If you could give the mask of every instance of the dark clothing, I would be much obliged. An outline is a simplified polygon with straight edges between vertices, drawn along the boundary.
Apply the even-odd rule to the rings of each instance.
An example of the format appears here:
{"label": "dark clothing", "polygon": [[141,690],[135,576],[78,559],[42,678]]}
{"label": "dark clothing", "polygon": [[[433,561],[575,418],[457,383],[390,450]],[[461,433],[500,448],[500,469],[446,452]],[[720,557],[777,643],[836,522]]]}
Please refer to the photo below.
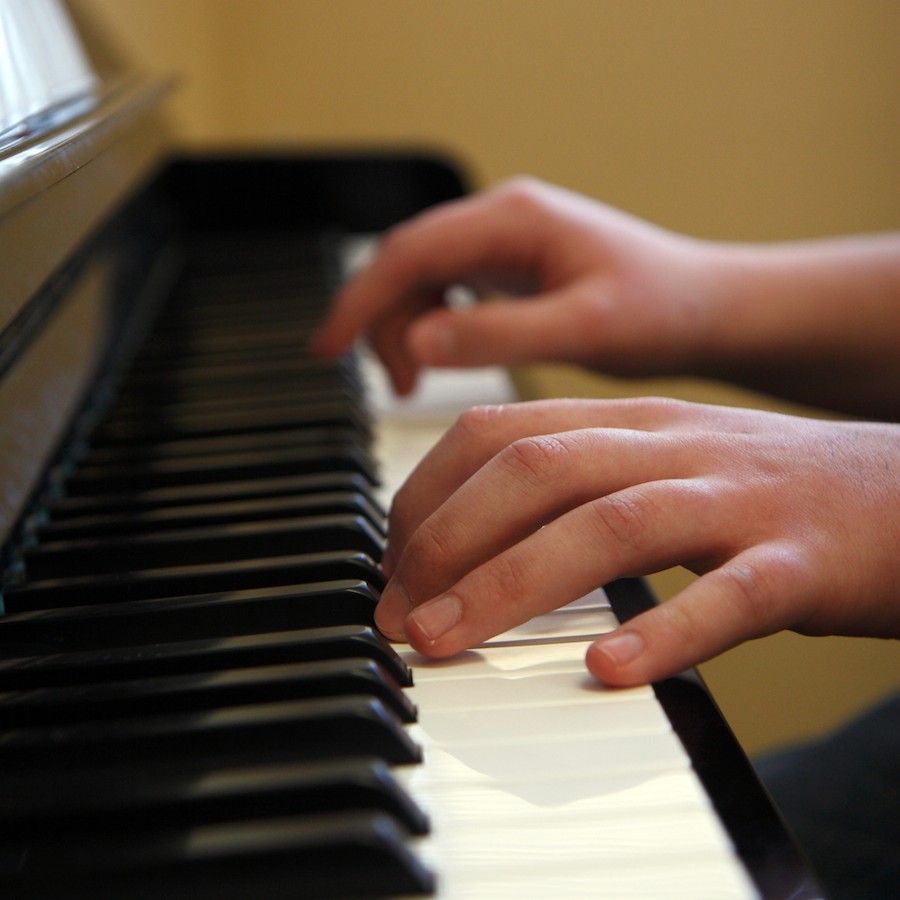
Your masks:
{"label": "dark clothing", "polygon": [[900,897],[900,694],[868,712],[825,739],[769,755],[754,763],[761,777],[815,871],[828,900],[887,900]]}

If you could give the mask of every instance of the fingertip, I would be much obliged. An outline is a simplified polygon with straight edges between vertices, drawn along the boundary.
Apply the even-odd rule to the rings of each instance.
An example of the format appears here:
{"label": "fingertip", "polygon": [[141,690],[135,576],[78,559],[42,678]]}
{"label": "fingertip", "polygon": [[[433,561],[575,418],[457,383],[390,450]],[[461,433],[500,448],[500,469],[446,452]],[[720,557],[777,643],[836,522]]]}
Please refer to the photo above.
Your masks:
{"label": "fingertip", "polygon": [[395,394],[400,397],[406,397],[414,392],[417,382],[417,371],[403,370],[390,370],[391,385]]}
{"label": "fingertip", "polygon": [[392,640],[398,641],[405,640],[405,627],[404,623],[412,606],[412,601],[403,583],[399,579],[393,578],[386,584],[374,612],[374,621],[377,628],[386,636]]}
{"label": "fingertip", "polygon": [[334,358],[340,356],[343,351],[334,340],[327,325],[323,325],[312,335],[307,344],[307,349],[310,354],[317,357],[328,358]]}
{"label": "fingertip", "polygon": [[586,665],[592,675],[605,684],[616,686],[628,686],[647,683],[645,661],[646,645],[643,637],[638,631],[620,628],[607,635],[603,636],[592,643],[586,653]]}

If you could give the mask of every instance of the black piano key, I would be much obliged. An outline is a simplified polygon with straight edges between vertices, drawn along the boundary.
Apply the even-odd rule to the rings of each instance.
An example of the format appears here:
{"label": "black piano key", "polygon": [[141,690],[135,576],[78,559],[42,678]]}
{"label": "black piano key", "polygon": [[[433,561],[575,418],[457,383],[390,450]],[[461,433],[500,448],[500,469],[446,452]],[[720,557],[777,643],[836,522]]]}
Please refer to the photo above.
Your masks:
{"label": "black piano key", "polygon": [[203,456],[221,453],[226,454],[251,450],[256,451],[287,447],[296,447],[331,443],[364,442],[369,438],[365,432],[342,426],[335,426],[330,428],[314,427],[280,431],[266,431],[237,435],[217,435],[209,437],[176,439],[163,441],[157,439],[142,443],[105,445],[93,442],[85,457],[80,460],[82,465],[105,465],[149,459]]}
{"label": "black piano key", "polygon": [[306,401],[310,402],[342,404],[358,413],[361,409],[354,386],[347,383],[331,385],[305,382],[302,386],[290,383],[289,378],[276,373],[272,375],[240,378],[240,380],[212,380],[196,385],[167,384],[163,381],[156,382],[153,388],[130,394],[123,394],[110,412],[107,420],[111,428],[120,423],[153,416],[177,420],[199,415],[221,413],[236,413],[264,407],[279,408]]}
{"label": "black piano key", "polygon": [[[173,345],[170,350],[162,348],[137,358],[122,382],[121,391],[115,403],[115,409],[172,394],[202,396],[223,384],[234,390],[258,391],[265,386],[282,386],[306,393],[311,389],[327,391],[334,388],[347,388],[358,395],[362,388],[361,375],[352,363],[339,362],[315,366],[299,357],[296,341],[279,338],[270,342],[262,354],[258,348],[237,346],[232,343],[221,349],[202,349]],[[178,343],[188,343],[179,337]]]}
{"label": "black piano key", "polygon": [[[283,374],[266,375],[259,373],[237,380],[213,380],[191,384],[169,383],[162,380],[157,381],[150,387],[120,395],[108,418],[109,429],[138,420],[143,416],[164,411],[171,419],[194,414],[251,410],[256,406],[288,406],[303,401],[311,403],[331,403],[345,405],[361,422],[365,421],[359,401],[360,387],[348,378]],[[102,442],[102,435],[98,435],[97,441]]]}
{"label": "black piano key", "polygon": [[320,516],[208,525],[191,528],[119,537],[77,538],[54,542],[44,542],[24,555],[25,572],[29,579],[45,579],[219,562],[223,561],[304,554],[338,550],[357,550],[379,560],[384,550],[384,538],[363,516],[347,515]]}
{"label": "black piano key", "polygon": [[4,612],[9,613],[107,603],[284,585],[309,584],[327,581],[362,580],[379,590],[383,589],[383,577],[373,559],[364,553],[354,552],[327,552],[247,560],[238,560],[92,576],[81,576],[30,582],[25,585],[8,587],[2,595]]}
{"label": "black piano key", "polygon": [[353,492],[362,495],[368,503],[377,506],[373,493],[374,482],[367,476],[356,472],[328,472],[309,475],[259,478],[204,484],[193,484],[135,492],[127,492],[55,499],[46,514],[56,521],[88,515],[104,515],[216,502],[288,497],[302,497],[324,493]]}
{"label": "black piano key", "polygon": [[0,617],[0,642],[6,654],[18,647],[17,654],[68,651],[164,642],[177,635],[180,640],[227,637],[244,634],[348,625],[373,625],[373,613],[380,595],[365,581],[345,581],[279,586],[213,593],[34,611]]}
{"label": "black piano key", "polygon": [[292,388],[276,379],[254,384],[248,379],[236,385],[229,382],[217,382],[202,391],[192,391],[183,397],[164,391],[143,394],[135,403],[124,402],[112,410],[106,421],[111,430],[132,425],[140,427],[151,421],[170,428],[215,416],[257,415],[261,410],[292,410],[302,403],[332,404],[346,407],[346,418],[364,425],[365,419],[361,408],[348,387],[319,388],[311,384],[303,389]]}
{"label": "black piano key", "polygon": [[[290,324],[298,328],[314,326],[327,307],[326,292],[320,289],[313,293],[308,286],[290,287],[275,284],[267,287],[265,278],[259,275],[260,285],[241,284],[240,276],[231,284],[222,283],[213,297],[207,285],[202,284],[194,277],[182,283],[182,289],[172,303],[167,306],[155,324],[153,338],[170,336],[175,340],[199,332],[226,333],[247,326],[261,333],[277,333],[281,327]],[[295,345],[295,350],[302,349],[306,344]]]}
{"label": "black piano key", "polygon": [[223,708],[197,713],[175,713],[114,721],[93,721],[68,725],[12,729],[0,734],[0,768],[9,772],[45,767],[67,770],[89,765],[101,767],[175,759],[185,755],[193,761],[205,760],[218,766],[280,761],[317,760],[371,754],[392,764],[407,764],[421,761],[421,750],[409,736],[397,718],[380,700],[364,696],[346,696],[337,698],[272,702]]}
{"label": "black piano key", "polygon": [[391,896],[429,894],[434,888],[433,878],[406,846],[407,833],[390,817],[376,812],[331,816],[288,817],[208,826],[149,835],[137,843],[129,835],[113,836],[99,844],[88,836],[9,845],[1,857],[0,892],[18,898],[44,898],[62,896],[75,900],[115,897],[119,900],[156,900],[163,896],[175,900],[245,900],[248,896],[273,900]]}
{"label": "black piano key", "polygon": [[239,384],[244,381],[270,380],[283,376],[298,383],[361,385],[360,372],[356,359],[351,355],[331,361],[313,359],[304,355],[296,340],[280,331],[274,334],[263,351],[260,346],[241,346],[240,335],[252,327],[252,319],[236,325],[220,346],[202,346],[207,336],[219,343],[220,333],[193,322],[177,325],[181,330],[162,335],[135,358],[121,382],[123,395],[151,393],[160,386],[196,386],[219,383]]}
{"label": "black piano key", "polygon": [[360,515],[381,535],[385,535],[385,513],[363,494],[356,492],[331,492],[311,495],[283,496],[148,509],[137,508],[116,513],[78,516],[56,521],[49,510],[50,521],[36,529],[35,539],[40,544],[83,538],[155,533],[168,530],[288,518],[341,515]]}
{"label": "black piano key", "polygon": [[360,810],[378,810],[392,816],[414,834],[428,833],[428,817],[400,786],[383,760],[369,758],[351,758],[309,763],[280,763],[251,767],[219,768],[200,767],[189,760],[142,768],[138,778],[132,768],[56,773],[16,773],[14,782],[0,774],[0,835],[14,836],[19,843],[77,830],[109,833],[190,826],[277,816]]}
{"label": "black piano key", "polygon": [[377,697],[403,722],[415,722],[415,709],[396,681],[375,662],[363,659],[281,664],[176,676],[157,676],[153,678],[7,692],[0,691],[0,729],[16,729],[181,712],[211,710],[224,707],[281,701],[355,695]]}
{"label": "black piano key", "polygon": [[223,393],[258,393],[264,389],[297,393],[300,397],[319,391],[326,397],[335,393],[358,399],[363,389],[360,373],[352,363],[319,363],[300,356],[295,341],[283,342],[279,339],[262,352],[258,349],[233,346],[228,349],[213,351],[179,351],[136,360],[122,384],[120,392],[112,408],[114,417],[117,410],[142,405],[149,406],[169,396],[201,399]]}
{"label": "black piano key", "polygon": [[269,235],[248,254],[223,254],[219,238],[204,252],[204,267],[189,261],[185,284],[159,318],[156,332],[119,382],[120,394],[92,436],[84,429],[44,495],[67,498],[49,505],[23,568],[4,587],[0,635],[0,791],[0,891],[12,896],[204,897],[386,895],[429,892],[434,884],[406,849],[407,831],[424,832],[424,818],[379,762],[350,773],[350,759],[367,752],[396,765],[419,760],[419,750],[401,725],[415,714],[398,684],[410,684],[410,671],[370,623],[382,580],[377,564],[384,542],[384,513],[371,496],[377,476],[366,449],[372,436],[369,415],[357,398],[362,384],[353,359],[329,363],[304,358],[301,350],[328,301],[323,279],[265,272],[274,262],[297,258],[293,241],[273,251]]}
{"label": "black piano key", "polygon": [[260,329],[255,317],[235,308],[226,313],[227,319],[214,326],[204,319],[205,311],[197,311],[180,319],[157,323],[163,325],[142,348],[129,371],[137,380],[129,383],[144,385],[143,376],[155,370],[164,378],[172,374],[176,380],[179,372],[203,365],[219,365],[242,364],[251,360],[269,371],[276,363],[293,373],[307,373],[312,378],[325,377],[354,378],[358,374],[352,359],[329,361],[311,359],[303,354],[301,345],[307,343],[313,332],[318,315],[311,319],[291,315],[274,318],[268,329]]}
{"label": "black piano key", "polygon": [[124,640],[74,642],[76,649],[43,644],[25,645],[0,640],[0,690],[23,690],[69,684],[85,684],[104,680],[138,678],[215,671],[220,669],[323,660],[359,658],[373,659],[405,687],[413,684],[409,668],[385,638],[371,627],[362,625],[344,625],[332,627],[289,630],[270,633],[256,633],[211,639],[177,640],[173,634],[167,641],[127,644],[127,634]]}
{"label": "black piano key", "polygon": [[317,401],[295,402],[273,407],[235,411],[213,411],[174,418],[132,417],[104,425],[98,432],[100,439],[107,442],[161,439],[176,437],[247,433],[265,429],[282,430],[300,427],[341,425],[360,428],[370,428],[369,416],[360,408],[348,405],[346,401]]}
{"label": "black piano key", "polygon": [[374,464],[370,456],[353,441],[306,447],[286,447],[193,457],[152,459],[127,463],[79,467],[75,475],[66,481],[66,490],[70,495],[106,493],[122,490],[142,490],[202,482],[216,482],[230,479],[239,480],[251,477],[275,477],[341,470],[357,471],[374,479]]}

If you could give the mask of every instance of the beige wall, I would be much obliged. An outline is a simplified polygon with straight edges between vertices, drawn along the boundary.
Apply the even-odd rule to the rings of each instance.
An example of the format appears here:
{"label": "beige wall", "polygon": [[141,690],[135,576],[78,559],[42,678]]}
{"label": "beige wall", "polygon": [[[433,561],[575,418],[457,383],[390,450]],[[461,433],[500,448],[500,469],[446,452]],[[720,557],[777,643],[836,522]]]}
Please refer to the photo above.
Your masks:
{"label": "beige wall", "polygon": [[[766,239],[900,227],[900,5],[892,0],[540,0],[88,0],[74,0],[74,7],[106,33],[117,50],[143,68],[181,73],[182,85],[172,104],[173,130],[189,145],[421,145],[452,151],[464,161],[479,185],[525,171],[597,196],[673,228],[715,238]],[[703,668],[744,745],[753,749],[822,728],[865,701],[900,683],[897,642],[814,640],[784,635],[740,648]],[[525,373],[522,382],[531,393],[612,393],[647,389],[727,402],[764,402],[757,398],[693,384],[624,385],[543,369]],[[664,594],[676,588],[682,576],[678,572],[657,583]]]}

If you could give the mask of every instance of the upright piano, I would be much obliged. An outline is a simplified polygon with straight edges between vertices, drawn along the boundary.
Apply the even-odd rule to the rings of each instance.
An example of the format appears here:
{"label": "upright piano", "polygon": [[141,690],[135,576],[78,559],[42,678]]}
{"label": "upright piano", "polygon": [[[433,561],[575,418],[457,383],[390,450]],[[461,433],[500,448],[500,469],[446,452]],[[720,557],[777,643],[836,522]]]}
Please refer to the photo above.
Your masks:
{"label": "upright piano", "polygon": [[[640,580],[618,582],[451,660],[433,663],[383,639],[373,626],[385,530],[384,502],[402,475],[453,416],[461,388],[432,382],[414,415],[386,401],[370,362],[356,354],[333,364],[307,357],[305,341],[355,254],[392,223],[467,190],[459,171],[442,159],[410,153],[179,155],[166,145],[157,118],[163,87],[140,79],[95,79],[74,52],[78,89],[4,124],[0,154],[0,544],[3,554],[0,629],[0,896],[12,898],[296,898],[365,896],[726,898],[819,896],[814,881],[705,688],[694,673],[636,690],[607,690],[589,680],[582,664],[587,642],[654,601]],[[480,399],[484,381],[468,389],[462,400]]]}

